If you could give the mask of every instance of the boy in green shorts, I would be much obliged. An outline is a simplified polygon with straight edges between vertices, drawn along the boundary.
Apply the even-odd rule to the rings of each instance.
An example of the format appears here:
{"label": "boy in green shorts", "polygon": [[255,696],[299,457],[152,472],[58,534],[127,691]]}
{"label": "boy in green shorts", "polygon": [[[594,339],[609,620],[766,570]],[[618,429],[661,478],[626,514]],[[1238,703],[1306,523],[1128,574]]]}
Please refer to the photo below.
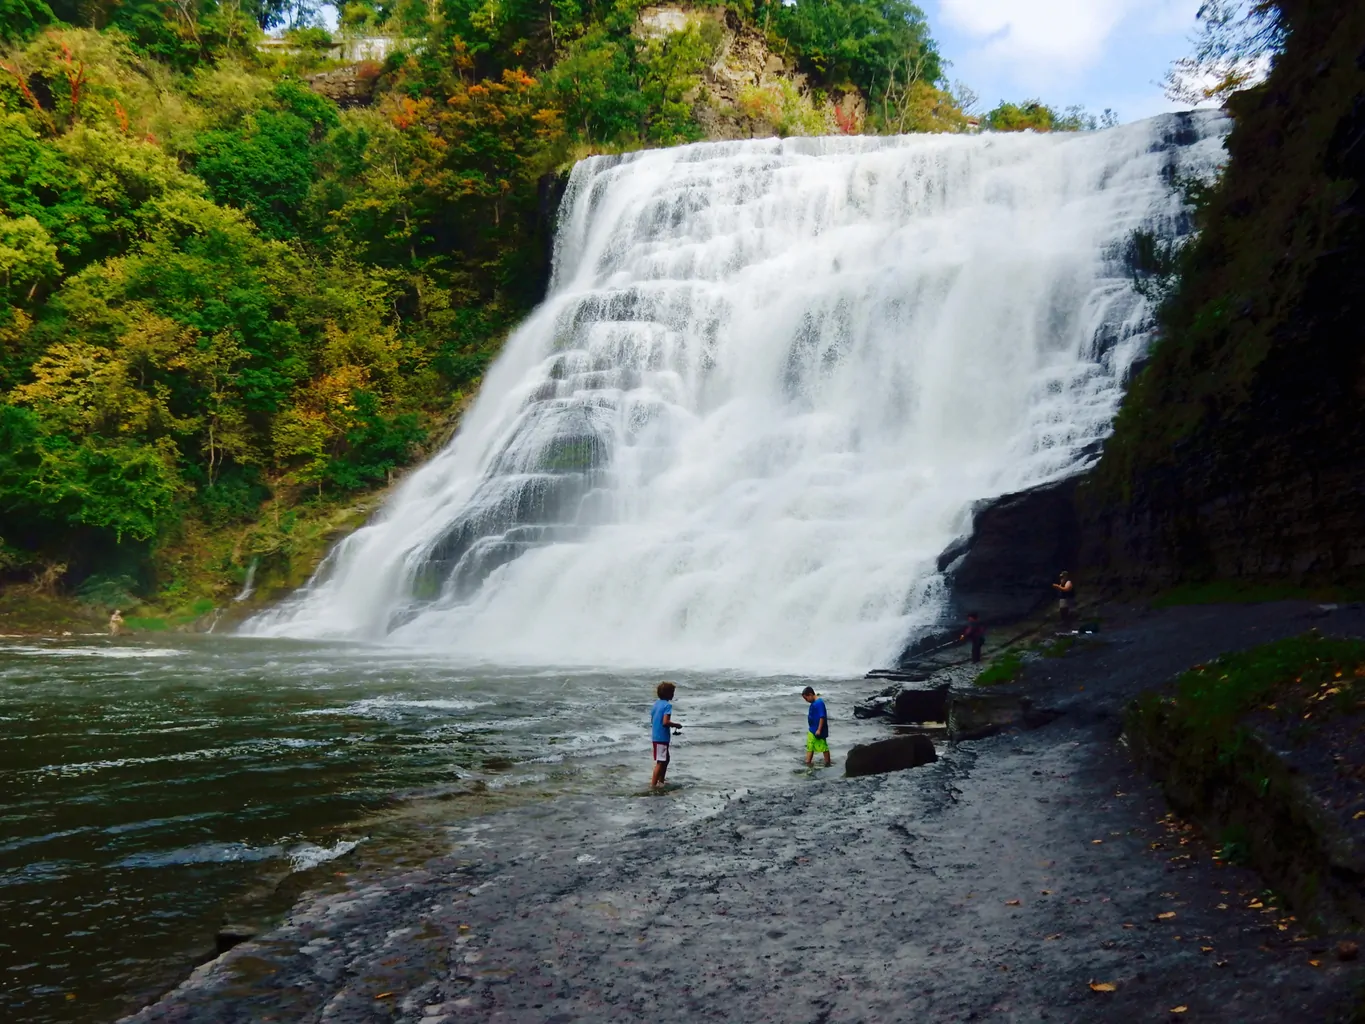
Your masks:
{"label": "boy in green shorts", "polygon": [[805,762],[808,766],[813,764],[814,753],[823,753],[825,766],[830,766],[832,761],[828,743],[829,728],[825,702],[816,693],[812,687],[806,686],[802,692],[802,696],[810,706],[808,710],[808,733],[806,739],[806,755]]}

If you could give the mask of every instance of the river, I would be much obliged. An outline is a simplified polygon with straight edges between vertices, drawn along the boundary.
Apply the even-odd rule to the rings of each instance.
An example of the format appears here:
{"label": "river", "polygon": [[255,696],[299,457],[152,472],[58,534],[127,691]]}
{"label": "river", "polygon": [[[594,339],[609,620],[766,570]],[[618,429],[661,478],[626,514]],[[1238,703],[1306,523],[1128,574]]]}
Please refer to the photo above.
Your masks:
{"label": "river", "polygon": [[[267,923],[304,886],[324,885],[337,872],[373,870],[442,850],[445,822],[520,802],[583,793],[626,798],[644,792],[649,770],[647,717],[658,675],[459,666],[431,650],[234,637],[178,635],[152,639],[87,637],[0,641],[0,900],[6,926],[0,938],[0,1018],[32,1024],[108,1021],[168,987],[212,950],[214,934],[225,919]],[[674,798],[681,812],[702,813],[736,791],[787,781],[800,766],[805,709],[799,677],[670,675],[678,682],[676,717],[687,724],[676,749]],[[863,679],[816,683],[830,698],[836,753],[877,728],[854,721],[850,706],[871,689]]]}

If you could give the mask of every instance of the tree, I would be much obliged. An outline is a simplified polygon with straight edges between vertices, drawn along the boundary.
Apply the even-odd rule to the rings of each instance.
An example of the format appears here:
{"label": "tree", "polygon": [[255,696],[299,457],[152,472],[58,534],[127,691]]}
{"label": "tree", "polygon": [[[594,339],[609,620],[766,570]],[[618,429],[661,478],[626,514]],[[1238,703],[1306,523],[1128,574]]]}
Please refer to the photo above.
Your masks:
{"label": "tree", "polygon": [[1078,105],[1072,106],[1060,113],[1035,98],[1018,104],[1003,101],[986,115],[985,124],[990,130],[1003,132],[1032,130],[1039,132],[1062,131],[1091,131],[1115,126],[1118,122],[1114,111],[1107,109],[1097,117]]}
{"label": "tree", "polygon": [[875,101],[889,89],[919,80],[935,86],[943,77],[942,62],[922,11],[907,0],[796,0],[792,4],[779,1],[762,4],[761,12],[776,33],[789,43],[803,64],[815,70],[827,82],[836,86],[847,82],[858,86]]}
{"label": "tree", "polygon": [[282,239],[298,235],[298,218],[316,176],[315,152],[325,132],[339,123],[335,104],[294,82],[283,81],[274,88],[271,108],[260,109],[235,130],[217,130],[204,133],[196,143],[195,171],[207,182],[215,201],[244,210],[268,237]]}
{"label": "tree", "polygon": [[0,42],[13,42],[27,37],[40,28],[51,23],[55,18],[52,10],[44,0],[0,0]]}
{"label": "tree", "polygon": [[1271,0],[1203,0],[1197,12],[1200,29],[1193,54],[1177,60],[1163,81],[1168,98],[1176,102],[1195,104],[1226,100],[1231,94],[1252,84],[1268,71],[1271,58],[1284,47],[1285,29],[1279,4]]}
{"label": "tree", "polygon": [[57,258],[57,247],[41,224],[32,216],[13,218],[0,214],[0,293],[8,303],[14,301],[16,295],[24,295],[25,300],[31,300],[41,282],[57,277],[61,268]]}

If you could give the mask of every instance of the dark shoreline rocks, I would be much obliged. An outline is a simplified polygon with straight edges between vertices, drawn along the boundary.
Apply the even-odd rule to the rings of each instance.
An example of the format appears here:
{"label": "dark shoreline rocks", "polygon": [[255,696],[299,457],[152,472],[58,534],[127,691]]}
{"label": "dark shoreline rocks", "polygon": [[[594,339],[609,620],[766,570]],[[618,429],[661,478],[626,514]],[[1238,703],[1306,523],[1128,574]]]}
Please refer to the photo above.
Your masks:
{"label": "dark shoreline rocks", "polygon": [[932,740],[924,734],[912,734],[852,747],[846,756],[845,773],[847,777],[856,777],[900,771],[932,763],[939,760]]}

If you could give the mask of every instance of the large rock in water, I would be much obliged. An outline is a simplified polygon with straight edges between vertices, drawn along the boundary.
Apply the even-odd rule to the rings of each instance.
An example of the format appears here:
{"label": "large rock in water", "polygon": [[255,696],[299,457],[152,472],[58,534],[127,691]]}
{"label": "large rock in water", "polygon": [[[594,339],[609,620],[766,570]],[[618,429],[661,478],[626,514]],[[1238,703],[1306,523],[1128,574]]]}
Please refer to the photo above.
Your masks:
{"label": "large rock in water", "polygon": [[897,737],[872,743],[854,746],[847,754],[845,776],[853,777],[892,772],[916,767],[936,761],[937,755],[932,742],[928,736],[918,734]]}
{"label": "large rock in water", "polygon": [[975,611],[988,626],[1017,622],[1035,612],[1053,597],[1051,586],[1062,570],[1074,570],[1081,540],[1075,498],[1079,477],[1006,495],[977,507],[971,537],[948,548],[940,557],[938,569],[948,575],[954,621],[965,621],[966,614]]}
{"label": "large rock in water", "polygon": [[895,721],[909,723],[932,722],[947,722],[949,687],[945,684],[940,686],[927,689],[903,689],[895,697],[892,714]]}

